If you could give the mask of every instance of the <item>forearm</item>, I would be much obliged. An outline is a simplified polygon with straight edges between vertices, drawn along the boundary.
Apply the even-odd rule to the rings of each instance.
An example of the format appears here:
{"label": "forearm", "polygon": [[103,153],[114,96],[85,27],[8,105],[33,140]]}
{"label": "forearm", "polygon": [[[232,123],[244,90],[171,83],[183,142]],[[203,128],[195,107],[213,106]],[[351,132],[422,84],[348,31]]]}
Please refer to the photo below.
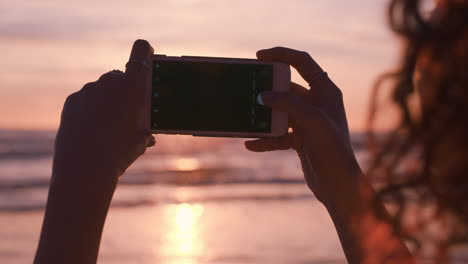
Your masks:
{"label": "forearm", "polygon": [[[345,254],[349,263],[414,263],[413,257],[400,237],[393,233],[393,229],[391,224],[385,216],[386,212],[382,204],[376,200],[374,191],[366,179],[362,177],[360,170],[356,164],[356,169],[341,179],[339,183],[335,183],[334,189],[329,189],[334,195],[330,195],[324,203],[333,221],[340,239]],[[383,212],[383,217],[377,214],[378,212]]]}
{"label": "forearm", "polygon": [[107,213],[117,182],[117,177],[108,172],[103,171],[96,168],[77,168],[73,166],[57,166],[54,170],[40,239],[34,263],[96,263],[102,231]]}
{"label": "forearm", "polygon": [[82,89],[68,96],[63,107],[60,124],[55,143],[55,151],[53,173],[41,235],[34,263],[81,263],[96,263],[103,226],[118,179],[133,162],[145,152],[146,148],[155,145],[155,140],[147,126],[150,118],[145,99],[147,94],[151,89],[151,61],[153,49],[146,40],[136,40],[133,46],[125,72],[114,70],[104,74],[96,81],[87,83]]}

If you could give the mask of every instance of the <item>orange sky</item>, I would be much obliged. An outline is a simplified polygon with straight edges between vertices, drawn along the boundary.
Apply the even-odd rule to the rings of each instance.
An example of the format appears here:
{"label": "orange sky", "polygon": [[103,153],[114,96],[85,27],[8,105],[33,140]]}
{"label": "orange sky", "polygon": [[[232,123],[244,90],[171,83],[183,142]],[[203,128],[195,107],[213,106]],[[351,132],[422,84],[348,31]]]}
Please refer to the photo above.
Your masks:
{"label": "orange sky", "polygon": [[[0,50],[2,55],[0,77],[0,128],[41,129],[54,129],[58,126],[60,110],[67,95],[81,88],[85,83],[96,80],[101,74],[113,69],[123,69],[133,41],[138,38],[148,39],[159,53],[171,55],[198,55],[232,57],[255,57],[255,50],[280,45],[308,51],[322,66],[343,90],[351,130],[362,130],[366,115],[369,92],[372,82],[378,74],[393,67],[397,58],[398,46],[385,24],[385,8],[387,1],[379,0],[348,1],[328,0],[295,0],[283,1],[261,0],[216,0],[181,0],[175,1],[153,0],[131,1],[56,1],[0,0]],[[295,73],[293,80],[303,83]]]}

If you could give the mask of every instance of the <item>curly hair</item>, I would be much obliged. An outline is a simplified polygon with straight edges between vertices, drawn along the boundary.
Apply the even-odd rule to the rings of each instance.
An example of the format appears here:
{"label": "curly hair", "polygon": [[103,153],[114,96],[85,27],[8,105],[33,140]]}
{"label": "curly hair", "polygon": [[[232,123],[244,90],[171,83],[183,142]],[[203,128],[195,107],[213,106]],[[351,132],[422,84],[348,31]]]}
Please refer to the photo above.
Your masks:
{"label": "curly hair", "polygon": [[[425,244],[437,245],[437,250],[434,254],[437,263],[447,263],[450,245],[468,242],[468,78],[468,0],[438,0],[436,9],[429,15],[424,12],[422,0],[392,0],[388,9],[389,24],[393,32],[402,39],[404,45],[400,63],[396,70],[382,75],[376,82],[372,95],[368,125],[368,136],[373,157],[367,173],[378,188],[379,199],[387,203],[396,232],[410,241],[414,251],[420,254]],[[390,84],[390,101],[398,111],[398,123],[392,131],[382,136],[374,131],[380,105],[377,100],[385,84]],[[419,84],[414,81],[419,75]]]}

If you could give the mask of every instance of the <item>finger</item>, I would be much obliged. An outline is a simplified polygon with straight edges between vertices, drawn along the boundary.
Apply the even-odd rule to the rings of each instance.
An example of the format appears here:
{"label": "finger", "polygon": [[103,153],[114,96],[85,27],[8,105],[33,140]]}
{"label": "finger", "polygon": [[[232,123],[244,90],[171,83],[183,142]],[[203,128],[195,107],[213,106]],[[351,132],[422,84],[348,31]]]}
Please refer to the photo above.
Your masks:
{"label": "finger", "polygon": [[310,93],[310,90],[294,82],[291,82],[290,87],[290,91],[296,95],[300,98],[304,99],[308,97]]}
{"label": "finger", "polygon": [[274,109],[279,111],[288,113],[290,116],[296,120],[304,120],[306,115],[305,104],[298,96],[291,92],[264,92],[260,94],[260,102]]}
{"label": "finger", "polygon": [[154,51],[150,44],[145,40],[138,39],[134,42],[132,50],[130,56],[129,60],[126,66],[126,71],[125,73],[133,78],[140,79],[147,75],[151,74],[151,57]]}
{"label": "finger", "polygon": [[147,135],[146,138],[146,147],[151,147],[155,146],[156,142],[156,140],[154,136],[152,135]]}
{"label": "finger", "polygon": [[129,61],[126,65],[126,70],[125,74],[128,81],[128,85],[124,85],[124,92],[128,98],[128,109],[132,116],[136,112],[138,116],[135,120],[138,122],[140,127],[146,128],[149,123],[149,107],[150,101],[146,100],[151,92],[151,71],[152,67],[151,60],[154,50],[146,40],[137,40],[134,44],[130,56]]}
{"label": "finger", "polygon": [[119,70],[113,70],[101,75],[101,76],[98,80],[98,82],[106,81],[119,78],[121,76],[125,73]]}
{"label": "finger", "polygon": [[[296,83],[292,82],[291,81],[290,88],[290,92],[294,94],[298,97],[305,103],[308,101],[305,101],[309,95],[310,90]],[[293,127],[298,124],[297,123],[294,119],[295,118],[290,117],[288,120],[289,127]]]}
{"label": "finger", "polygon": [[307,52],[281,47],[275,47],[275,48],[260,50],[257,53],[257,58],[264,61],[277,61],[286,63],[290,65],[295,68],[304,79],[310,84],[317,76],[323,72],[322,68],[319,66]]}
{"label": "finger", "polygon": [[267,138],[249,141],[245,141],[245,147],[249,150],[255,152],[262,152],[278,150],[286,150],[294,147],[294,143],[293,134],[289,133],[290,134],[276,138]]}
{"label": "finger", "polygon": [[95,82],[91,82],[87,83],[83,86],[79,92],[84,94],[89,93],[89,91],[97,88],[97,83]]}

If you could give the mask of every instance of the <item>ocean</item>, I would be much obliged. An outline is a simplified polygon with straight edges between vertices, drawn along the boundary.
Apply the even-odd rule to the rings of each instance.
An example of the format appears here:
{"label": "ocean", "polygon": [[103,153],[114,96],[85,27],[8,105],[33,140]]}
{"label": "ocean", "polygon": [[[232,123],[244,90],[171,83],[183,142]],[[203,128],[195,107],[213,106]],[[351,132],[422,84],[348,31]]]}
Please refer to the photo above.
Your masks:
{"label": "ocean", "polygon": [[[157,144],[131,166],[121,179],[113,200],[104,231],[99,263],[326,263],[346,263],[335,231],[327,212],[305,185],[298,159],[294,151],[281,151],[265,153],[251,153],[244,148],[242,139],[206,138],[179,136],[157,135]],[[31,263],[35,251],[42,221],[50,176],[55,131],[0,131],[0,223],[0,263]],[[355,133],[353,137],[353,145],[360,161],[364,163],[366,159],[363,135]]]}

